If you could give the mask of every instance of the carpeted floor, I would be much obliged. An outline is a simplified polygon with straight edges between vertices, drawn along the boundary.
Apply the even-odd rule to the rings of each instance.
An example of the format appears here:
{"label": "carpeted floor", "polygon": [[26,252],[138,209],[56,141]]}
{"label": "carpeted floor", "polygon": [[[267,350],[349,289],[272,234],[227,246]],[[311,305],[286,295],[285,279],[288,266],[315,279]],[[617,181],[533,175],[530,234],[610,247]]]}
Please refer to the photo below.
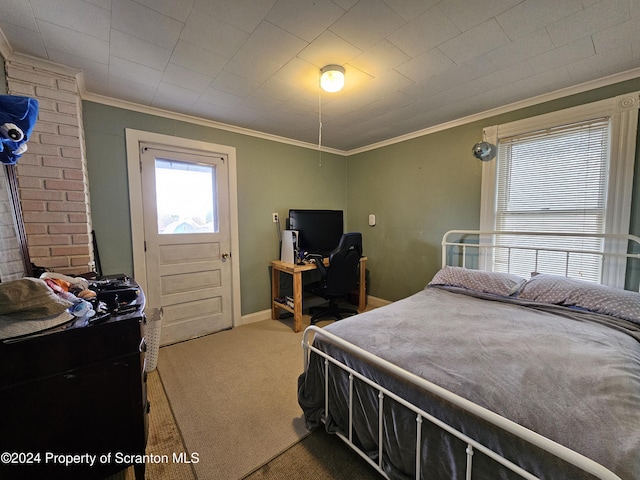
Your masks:
{"label": "carpeted floor", "polygon": [[[149,480],[195,480],[196,476],[191,464],[184,462],[174,462],[173,453],[181,454],[186,451],[183,439],[170,407],[165,391],[157,371],[153,371],[148,374],[147,385],[147,394],[151,407],[149,417],[149,428],[146,453],[150,455],[167,456],[168,462],[146,463],[145,478]],[[135,480],[134,469],[130,468],[109,478],[109,480]]]}
{"label": "carpeted floor", "polygon": [[158,371],[189,453],[198,453],[199,462],[192,465],[199,478],[224,480],[240,478],[308,435],[297,400],[297,379],[303,368],[301,343],[302,333],[294,333],[289,326],[278,321],[266,320],[162,348],[158,357]]}
{"label": "carpeted floor", "polygon": [[336,436],[331,435],[321,429],[314,432],[272,460],[244,478],[244,480],[295,480],[299,479],[314,480],[378,480],[382,478],[380,474],[362,458],[355,453]]}
{"label": "carpeted floor", "polygon": [[[167,455],[169,461],[146,464],[146,478],[153,480],[239,480],[280,480],[289,479],[330,480],[335,479],[372,480],[381,478],[369,464],[346,446],[340,439],[321,430],[309,434],[303,424],[295,393],[296,379],[302,368],[301,334],[293,333],[287,321],[268,320],[160,349],[159,368],[148,375],[148,394],[151,406],[147,454]],[[275,401],[266,410],[280,410],[288,420],[274,421],[274,414],[238,414],[256,404],[246,383],[260,382]],[[217,378],[229,390],[221,397],[203,387],[201,376],[211,383]],[[193,409],[193,402],[201,406],[201,412],[192,412],[175,417],[176,403]],[[179,374],[177,384],[167,389],[166,380],[172,367]],[[199,456],[197,464],[175,461],[174,454],[188,459],[195,451]],[[112,479],[134,480],[133,469],[131,468]],[[202,424],[202,418],[221,417],[211,424]],[[247,455],[248,449],[261,450],[261,455]],[[227,361],[214,360],[218,354],[223,355]],[[184,371],[194,369],[198,372],[189,376]],[[227,406],[220,405],[220,398],[226,399]],[[243,372],[242,378],[233,379],[238,372]],[[170,350],[178,351],[179,355],[166,354]],[[238,433],[250,427],[251,433]],[[191,380],[196,388],[187,388]],[[226,379],[220,377],[222,371],[226,372]],[[296,437],[288,440],[292,431]],[[229,387],[236,382],[240,387]],[[249,399],[248,406],[242,398]],[[215,455],[214,460],[206,455]]]}

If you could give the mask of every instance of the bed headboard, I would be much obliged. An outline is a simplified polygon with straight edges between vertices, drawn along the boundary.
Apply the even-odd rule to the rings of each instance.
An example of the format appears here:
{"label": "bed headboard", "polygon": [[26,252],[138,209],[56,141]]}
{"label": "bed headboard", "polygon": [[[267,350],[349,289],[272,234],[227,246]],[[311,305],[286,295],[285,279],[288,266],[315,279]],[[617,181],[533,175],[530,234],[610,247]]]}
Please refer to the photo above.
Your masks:
{"label": "bed headboard", "polygon": [[547,232],[483,231],[475,230],[452,230],[445,233],[442,240],[442,266],[458,266],[469,268],[513,273],[527,277],[533,272],[554,274],[596,282],[620,288],[640,291],[640,237],[628,234],[594,234]]}

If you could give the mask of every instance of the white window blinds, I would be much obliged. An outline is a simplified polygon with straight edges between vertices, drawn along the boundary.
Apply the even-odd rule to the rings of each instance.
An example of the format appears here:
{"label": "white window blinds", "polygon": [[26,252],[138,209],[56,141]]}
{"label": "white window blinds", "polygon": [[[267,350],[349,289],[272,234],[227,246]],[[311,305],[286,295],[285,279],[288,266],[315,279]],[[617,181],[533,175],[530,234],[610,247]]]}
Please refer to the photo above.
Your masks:
{"label": "white window blinds", "polygon": [[[547,129],[507,138],[500,138],[496,182],[496,203],[495,220],[496,230],[579,233],[605,233],[610,133],[609,118],[598,118],[589,121]],[[577,250],[602,250],[602,240],[595,238],[586,239],[568,236],[547,239],[549,251],[538,252],[523,250],[516,253],[497,252],[494,268],[528,276],[534,269],[600,282],[602,263],[600,256],[575,253],[568,263],[552,250],[559,247]],[[502,240],[512,243],[513,239],[502,236]],[[526,245],[529,240],[525,238],[518,243]],[[530,242],[540,244],[540,237]]]}

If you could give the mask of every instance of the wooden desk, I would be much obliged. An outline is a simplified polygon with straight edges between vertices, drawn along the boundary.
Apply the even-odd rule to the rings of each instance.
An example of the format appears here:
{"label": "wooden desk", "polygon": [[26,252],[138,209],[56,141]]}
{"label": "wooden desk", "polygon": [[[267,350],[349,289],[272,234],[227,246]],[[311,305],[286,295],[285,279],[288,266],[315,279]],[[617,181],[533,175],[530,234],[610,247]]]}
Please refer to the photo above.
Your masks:
{"label": "wooden desk", "polygon": [[[316,269],[315,263],[299,265],[283,262],[279,260],[274,260],[270,262],[272,269],[272,287],[271,291],[272,299],[272,319],[276,320],[279,316],[278,310],[281,309],[291,312],[294,316],[294,332],[300,332],[302,328],[303,293],[302,276],[302,272],[309,271]],[[280,272],[291,274],[293,278],[293,291],[294,307],[291,308],[274,300],[280,296]],[[361,312],[365,310],[366,306],[366,286],[365,281],[367,256],[363,256],[360,260],[359,302],[358,311]]]}

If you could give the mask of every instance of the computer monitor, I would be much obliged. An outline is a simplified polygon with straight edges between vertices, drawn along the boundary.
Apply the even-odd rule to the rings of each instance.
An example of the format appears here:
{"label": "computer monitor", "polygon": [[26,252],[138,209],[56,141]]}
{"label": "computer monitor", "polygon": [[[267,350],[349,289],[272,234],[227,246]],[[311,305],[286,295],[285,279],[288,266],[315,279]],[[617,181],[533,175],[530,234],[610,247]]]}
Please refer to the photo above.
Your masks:
{"label": "computer monitor", "polygon": [[299,209],[291,209],[289,212],[289,229],[299,231],[298,248],[314,254],[320,254],[326,256],[338,246],[341,237],[344,232],[343,215],[343,210],[321,210]]}

